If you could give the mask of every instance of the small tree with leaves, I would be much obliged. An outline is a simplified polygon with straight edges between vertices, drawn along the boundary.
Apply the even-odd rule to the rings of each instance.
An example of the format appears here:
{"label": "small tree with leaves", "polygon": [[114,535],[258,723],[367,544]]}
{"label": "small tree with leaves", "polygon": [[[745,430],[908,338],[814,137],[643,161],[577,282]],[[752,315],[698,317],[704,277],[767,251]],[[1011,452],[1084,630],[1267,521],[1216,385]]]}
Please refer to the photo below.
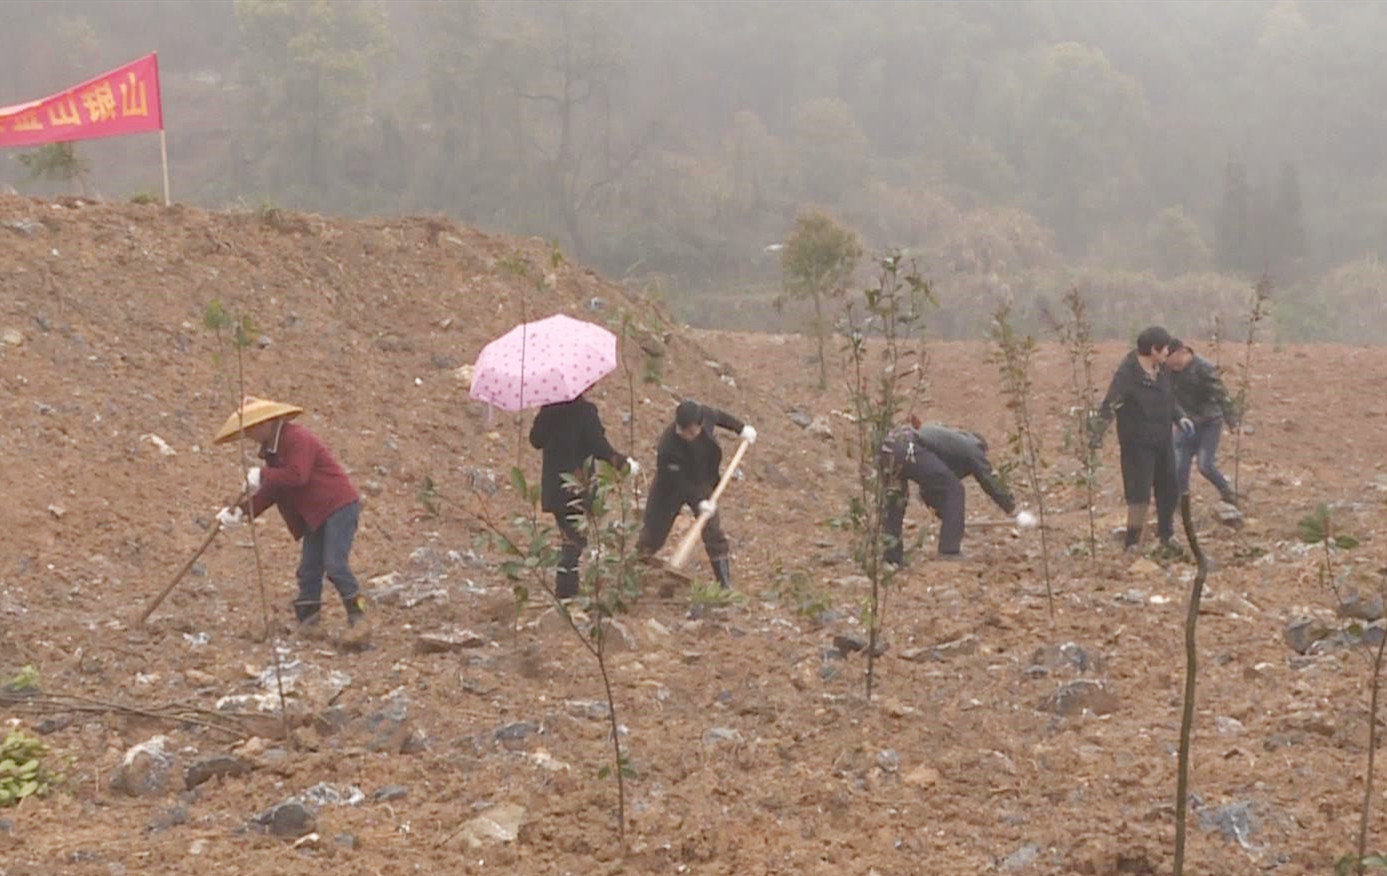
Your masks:
{"label": "small tree with leaves", "polygon": [[[845,307],[843,323],[847,339],[844,349],[849,391],[856,428],[854,446],[859,475],[856,494],[850,500],[846,522],[853,534],[853,556],[871,588],[863,613],[868,632],[866,695],[870,699],[874,683],[875,659],[884,618],[885,597],[895,573],[895,567],[883,561],[886,550],[894,546],[884,528],[890,492],[901,488],[892,466],[884,466],[879,452],[903,411],[923,389],[924,340],[914,327],[923,317],[925,306],[934,302],[932,292],[913,262],[905,263],[897,252],[881,259],[877,283],[864,291],[861,302],[849,301]],[[882,346],[877,356],[869,348],[869,336],[878,335]]]}
{"label": "small tree with leaves", "polygon": [[1247,414],[1250,408],[1254,350],[1259,324],[1269,315],[1273,288],[1270,279],[1264,275],[1255,285],[1248,299],[1247,327],[1243,358],[1239,365],[1239,378],[1235,404],[1240,428],[1234,431],[1234,471],[1233,486],[1234,494],[1241,497],[1240,476],[1240,466],[1242,458],[1242,440]]}
{"label": "small tree with leaves", "polygon": [[19,154],[17,159],[27,172],[29,180],[46,180],[69,184],[76,182],[81,195],[85,197],[87,193],[86,176],[90,169],[90,163],[79,156],[74,142],[69,141],[44,145],[32,151]]}
{"label": "small tree with leaves", "polygon": [[997,366],[1006,405],[1012,416],[1013,428],[1007,437],[1007,443],[1025,476],[1037,503],[1042,547],[1042,568],[1050,614],[1055,616],[1048,554],[1047,513],[1039,470],[1044,466],[1041,442],[1033,421],[1032,386],[1030,371],[1036,344],[1032,336],[1018,334],[1012,324],[1011,303],[1003,301],[994,313],[990,334],[996,348],[989,359]]}
{"label": "small tree with leaves", "polygon": [[817,341],[821,391],[827,387],[826,341],[831,327],[825,312],[830,300],[846,296],[847,286],[862,255],[862,248],[856,233],[840,225],[824,212],[813,211],[800,214],[782,252],[783,291],[776,301],[778,308],[788,300],[809,301],[814,309],[809,328]]}
{"label": "small tree with leaves", "polygon": [[1066,443],[1080,467],[1080,473],[1085,491],[1088,522],[1088,547],[1090,560],[1097,560],[1096,509],[1097,473],[1100,455],[1091,448],[1089,438],[1098,406],[1098,392],[1093,373],[1095,354],[1092,326],[1085,299],[1076,287],[1064,295],[1065,317],[1058,325],[1060,339],[1070,365],[1071,402],[1066,432]]}
{"label": "small tree with leaves", "polygon": [[[246,396],[245,381],[244,351],[251,346],[257,333],[249,317],[243,316],[238,319],[225,309],[220,300],[214,299],[205,306],[203,318],[204,327],[213,332],[218,341],[217,364],[222,365],[225,361],[223,351],[229,346],[235,355],[236,392],[231,400],[237,411],[241,410]],[[265,584],[263,565],[254,521],[250,520],[248,527],[252,543],[255,571],[265,639],[270,642],[281,716],[286,739],[290,739],[282,666],[278,646],[272,640],[269,605]],[[249,467],[244,453],[238,453],[237,458],[241,484],[246,483]],[[246,437],[243,429],[240,434],[242,441]]]}

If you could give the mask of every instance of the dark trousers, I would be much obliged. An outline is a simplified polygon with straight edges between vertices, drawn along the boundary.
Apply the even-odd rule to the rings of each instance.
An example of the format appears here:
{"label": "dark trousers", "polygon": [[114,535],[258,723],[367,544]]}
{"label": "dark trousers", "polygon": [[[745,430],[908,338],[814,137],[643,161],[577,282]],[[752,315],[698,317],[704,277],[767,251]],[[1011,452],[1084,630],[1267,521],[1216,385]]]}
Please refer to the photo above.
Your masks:
{"label": "dark trousers", "polygon": [[360,502],[354,502],[332,513],[317,530],[303,535],[301,560],[297,573],[299,593],[295,603],[296,613],[301,620],[317,612],[321,603],[321,594],[324,575],[329,579],[345,603],[359,595],[359,584],[349,565],[349,557],[359,522]]}
{"label": "dark trousers", "polygon": [[561,536],[561,550],[559,564],[556,573],[556,596],[560,599],[569,599],[577,596],[579,588],[579,569],[582,553],[587,545],[587,540],[577,527],[577,522],[582,519],[581,512],[555,512],[554,516]]}
{"label": "dark trousers", "polygon": [[1125,499],[1128,506],[1147,506],[1154,492],[1157,509],[1157,535],[1163,541],[1172,537],[1174,532],[1173,520],[1180,492],[1177,480],[1173,442],[1160,445],[1123,444],[1119,447]]}
{"label": "dark trousers", "polygon": [[1214,418],[1197,424],[1193,434],[1179,433],[1175,440],[1176,467],[1180,494],[1188,493],[1192,464],[1196,461],[1201,475],[1217,488],[1221,496],[1226,497],[1232,492],[1229,483],[1217,466],[1216,458],[1221,436],[1223,422],[1221,418]]}
{"label": "dark trousers", "polygon": [[903,559],[902,531],[911,482],[917,484],[921,499],[940,517],[939,550],[940,555],[955,555],[959,553],[964,532],[965,492],[962,482],[936,454],[909,440],[890,441],[883,449],[879,461],[881,475],[888,483],[885,513],[885,528],[889,541],[883,557],[885,561],[899,565]]}
{"label": "dark trousers", "polygon": [[[638,538],[638,553],[645,558],[653,556],[665,543],[675,520],[682,509],[686,507],[698,514],[698,500],[660,493],[652,493],[647,500],[641,531]],[[719,513],[714,513],[707,521],[702,531],[702,540],[710,562],[715,565],[728,558],[730,551],[730,542],[720,526]]]}

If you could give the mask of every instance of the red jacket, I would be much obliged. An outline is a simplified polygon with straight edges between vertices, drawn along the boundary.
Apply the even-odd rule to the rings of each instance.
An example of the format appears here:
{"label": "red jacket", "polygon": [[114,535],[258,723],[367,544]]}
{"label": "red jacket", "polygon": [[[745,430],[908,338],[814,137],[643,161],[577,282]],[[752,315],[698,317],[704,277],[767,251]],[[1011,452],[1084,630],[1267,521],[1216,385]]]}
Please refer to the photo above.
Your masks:
{"label": "red jacket", "polygon": [[262,470],[261,488],[250,500],[250,514],[254,518],[271,506],[277,506],[295,540],[320,528],[331,514],[359,499],[359,495],[340,464],[322,442],[307,428],[286,422],[281,425],[274,441],[261,447],[260,455],[266,463]]}

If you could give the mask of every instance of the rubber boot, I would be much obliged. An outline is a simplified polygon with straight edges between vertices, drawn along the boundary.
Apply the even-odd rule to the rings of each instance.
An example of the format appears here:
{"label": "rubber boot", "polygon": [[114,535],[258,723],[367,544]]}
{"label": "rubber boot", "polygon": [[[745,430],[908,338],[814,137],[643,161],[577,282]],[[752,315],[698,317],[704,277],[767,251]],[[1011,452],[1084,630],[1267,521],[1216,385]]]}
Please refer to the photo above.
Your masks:
{"label": "rubber boot", "polygon": [[577,598],[579,590],[579,576],[578,571],[582,548],[578,546],[565,543],[562,547],[560,561],[556,571],[555,584],[557,598],[563,600]]}
{"label": "rubber boot", "polygon": [[308,603],[296,601],[292,604],[297,623],[296,631],[298,635],[308,638],[317,638],[320,633],[320,603]]}
{"label": "rubber boot", "polygon": [[715,576],[722,589],[727,590],[731,590],[730,563],[730,558],[725,557],[711,562]]}
{"label": "rubber boot", "polygon": [[371,625],[365,610],[366,603],[363,595],[358,595],[342,600],[346,609],[349,630],[347,640],[348,644],[364,644],[370,641],[371,633]]}

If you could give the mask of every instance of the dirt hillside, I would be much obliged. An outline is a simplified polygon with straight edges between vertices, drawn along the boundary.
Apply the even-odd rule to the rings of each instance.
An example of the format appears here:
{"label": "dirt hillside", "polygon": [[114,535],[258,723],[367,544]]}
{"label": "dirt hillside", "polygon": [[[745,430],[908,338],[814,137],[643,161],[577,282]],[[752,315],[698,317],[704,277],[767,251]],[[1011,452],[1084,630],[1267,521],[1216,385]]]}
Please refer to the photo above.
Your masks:
{"label": "dirt hillside", "polygon": [[[1067,364],[1043,344],[1034,371],[1046,446],[1055,617],[1049,615],[1037,534],[1017,532],[969,485],[968,563],[932,561],[933,519],[913,500],[908,532],[926,543],[889,601],[878,696],[863,699],[862,653],[844,653],[866,595],[843,533],[827,523],[845,511],[852,473],[843,390],[816,393],[804,338],[688,331],[580,267],[555,262],[545,242],[497,238],[431,218],[347,222],[315,216],[0,198],[0,487],[9,501],[0,506],[0,683],[28,662],[39,669],[41,696],[7,699],[9,714],[71,761],[65,790],[0,813],[0,873],[350,873],[1167,873],[1169,868],[1188,562],[1125,557],[1106,538],[1095,561],[1083,555],[1088,522],[1060,426]],[[1338,618],[1321,570],[1323,549],[1299,543],[1296,522],[1319,502],[1332,503],[1336,530],[1361,542],[1330,557],[1340,591],[1380,589],[1385,366],[1372,350],[1258,348],[1242,477],[1251,501],[1243,530],[1218,525],[1209,487],[1196,479],[1196,517],[1214,564],[1199,633],[1203,676],[1197,721],[1190,873],[1324,873],[1354,842],[1366,749],[1366,631]],[[629,312],[637,330],[626,351],[637,398],[633,413],[621,375],[607,379],[596,397],[615,443],[646,463],[677,398],[693,395],[753,422],[763,434],[724,503],[740,601],[691,619],[688,597],[642,600],[613,659],[616,703],[632,765],[625,857],[615,837],[613,781],[598,776],[609,750],[600,679],[582,650],[541,605],[514,615],[509,586],[464,506],[478,490],[513,510],[507,472],[517,459],[517,420],[469,402],[460,368],[523,315],[566,312],[602,322]],[[257,326],[244,358],[247,391],[300,404],[366,495],[354,562],[375,602],[376,646],[359,654],[285,633],[297,550],[273,514],[257,527],[276,637],[266,642],[248,533],[224,535],[144,629],[133,618],[198,543],[209,516],[238,485],[234,450],[208,446],[236,397],[234,364],[201,319],[213,299]],[[1000,448],[1007,420],[982,344],[937,344],[931,352],[929,417],[979,428]],[[279,644],[300,723],[286,741],[275,718],[227,725],[216,710],[276,705],[266,673]],[[1103,533],[1121,521],[1115,448],[1107,447],[1099,503]],[[286,808],[266,827],[253,820],[292,798],[313,821],[296,825]],[[434,515],[419,500],[428,481],[444,498]],[[1104,346],[1098,370],[1106,378],[1122,349]],[[163,754],[128,754],[160,734]],[[520,465],[537,475],[538,455],[523,447]],[[648,349],[663,352],[654,381]]]}

